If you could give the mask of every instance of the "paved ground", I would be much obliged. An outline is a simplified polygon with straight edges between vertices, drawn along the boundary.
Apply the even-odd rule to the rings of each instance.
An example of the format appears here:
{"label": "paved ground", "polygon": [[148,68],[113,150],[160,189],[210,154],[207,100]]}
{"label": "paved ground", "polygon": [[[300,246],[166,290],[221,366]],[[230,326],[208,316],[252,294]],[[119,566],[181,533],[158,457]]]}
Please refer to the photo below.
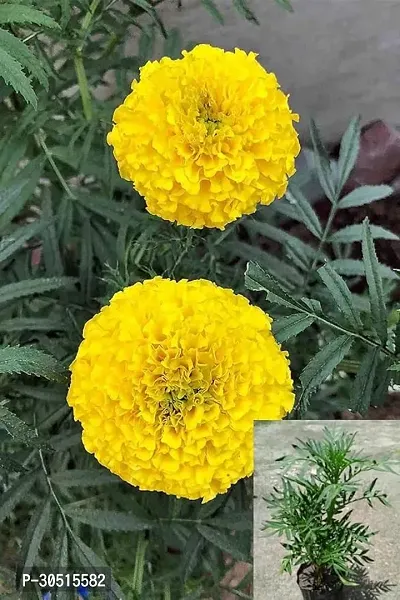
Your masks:
{"label": "paved ground", "polygon": [[[335,426],[350,432],[357,431],[356,448],[377,458],[390,454],[396,460],[400,460],[400,421],[298,421],[272,422],[260,421],[255,424],[254,528],[254,600],[300,600],[301,596],[296,581],[295,575],[279,574],[280,561],[284,553],[279,537],[268,537],[266,532],[261,530],[263,522],[269,518],[265,503],[262,499],[280,480],[280,463],[274,462],[277,458],[292,451],[291,446],[295,439],[322,438],[324,426]],[[376,473],[366,479],[370,481],[377,475],[380,489],[388,493],[392,507],[388,508],[380,505],[373,509],[360,505],[354,512],[354,518],[369,525],[375,531],[379,531],[374,540],[371,555],[374,561],[367,569],[365,582],[362,589],[353,590],[348,596],[348,600],[399,600],[400,593],[400,476],[389,473]],[[385,582],[391,584],[391,588],[384,592],[379,590],[378,582]]]}

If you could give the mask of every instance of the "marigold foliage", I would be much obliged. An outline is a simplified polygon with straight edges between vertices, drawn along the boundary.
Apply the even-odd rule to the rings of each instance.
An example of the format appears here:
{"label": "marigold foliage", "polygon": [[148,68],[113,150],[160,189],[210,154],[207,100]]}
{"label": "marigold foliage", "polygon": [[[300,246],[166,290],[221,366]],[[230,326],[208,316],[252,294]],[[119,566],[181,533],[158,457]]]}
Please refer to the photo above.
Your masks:
{"label": "marigold foliage", "polygon": [[195,228],[212,227],[223,229],[229,223],[244,215],[254,213],[258,203],[267,205],[285,193],[288,179],[295,171],[295,159],[300,149],[298,137],[292,123],[300,118],[290,110],[287,96],[280,90],[275,74],[266,72],[256,59],[257,54],[236,49],[232,53],[202,43],[189,52],[183,51],[183,58],[176,60],[165,57],[159,61],[149,62],[140,69],[140,81],[132,81],[132,91],[115,111],[113,116],[114,126],[106,140],[112,146],[121,177],[132,182],[137,191],[145,198],[148,211],[167,220]]}
{"label": "marigold foliage", "polygon": [[294,394],[287,353],[281,350],[271,332],[271,318],[245,298],[205,280],[175,281],[156,277],[118,291],[106,306],[85,325],[83,341],[71,366],[72,378],[67,400],[83,427],[83,442],[88,452],[94,453],[98,461],[125,480],[143,490],[156,490],[191,499],[202,498],[205,503],[225,491],[234,483],[253,472],[253,420],[258,419],[282,419],[294,406]]}

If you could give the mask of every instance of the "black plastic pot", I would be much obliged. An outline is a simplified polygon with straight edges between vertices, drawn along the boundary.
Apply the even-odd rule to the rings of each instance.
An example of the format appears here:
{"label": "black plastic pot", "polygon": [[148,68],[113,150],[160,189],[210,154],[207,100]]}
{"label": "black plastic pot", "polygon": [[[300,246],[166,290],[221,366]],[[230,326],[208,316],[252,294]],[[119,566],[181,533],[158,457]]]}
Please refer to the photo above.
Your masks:
{"label": "black plastic pot", "polygon": [[323,581],[317,586],[315,575],[316,569],[314,565],[306,564],[299,567],[297,574],[297,582],[301,591],[304,600],[345,600],[344,593],[344,586],[338,577],[330,571],[325,571],[323,575]]}

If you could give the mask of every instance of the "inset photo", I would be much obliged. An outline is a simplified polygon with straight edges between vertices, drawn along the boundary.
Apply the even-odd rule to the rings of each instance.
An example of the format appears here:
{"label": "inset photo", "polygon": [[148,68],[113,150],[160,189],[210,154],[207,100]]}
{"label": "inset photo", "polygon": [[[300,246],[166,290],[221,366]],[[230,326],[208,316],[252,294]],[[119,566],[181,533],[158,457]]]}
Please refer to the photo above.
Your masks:
{"label": "inset photo", "polygon": [[315,421],[257,421],[254,430],[255,458],[254,489],[254,600],[398,600],[400,593],[400,423],[396,421]]}

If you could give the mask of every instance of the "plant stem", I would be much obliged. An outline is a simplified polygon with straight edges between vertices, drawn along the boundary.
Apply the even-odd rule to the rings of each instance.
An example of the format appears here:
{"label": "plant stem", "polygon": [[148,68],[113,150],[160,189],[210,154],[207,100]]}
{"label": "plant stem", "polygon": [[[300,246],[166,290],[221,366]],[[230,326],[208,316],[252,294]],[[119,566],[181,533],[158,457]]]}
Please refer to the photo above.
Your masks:
{"label": "plant stem", "polygon": [[47,159],[52,167],[55,174],[60,182],[60,183],[68,195],[71,199],[75,200],[75,196],[72,192],[64,178],[58,168],[44,140],[42,132],[38,134],[34,134],[34,138],[36,142],[41,148],[45,154]]}
{"label": "plant stem", "polygon": [[171,590],[170,585],[167,581],[165,584],[164,582],[164,600],[171,600]]}
{"label": "plant stem", "polygon": [[145,533],[139,533],[136,551],[134,571],[133,578],[133,591],[140,597],[142,592],[143,574],[144,570],[145,554],[148,542],[145,538]]}
{"label": "plant stem", "polygon": [[333,221],[337,211],[337,198],[335,203],[331,205],[330,212],[321,238],[318,246],[312,263],[310,268],[307,272],[303,285],[305,290],[307,288],[310,278],[315,269],[322,251],[326,242]]}

